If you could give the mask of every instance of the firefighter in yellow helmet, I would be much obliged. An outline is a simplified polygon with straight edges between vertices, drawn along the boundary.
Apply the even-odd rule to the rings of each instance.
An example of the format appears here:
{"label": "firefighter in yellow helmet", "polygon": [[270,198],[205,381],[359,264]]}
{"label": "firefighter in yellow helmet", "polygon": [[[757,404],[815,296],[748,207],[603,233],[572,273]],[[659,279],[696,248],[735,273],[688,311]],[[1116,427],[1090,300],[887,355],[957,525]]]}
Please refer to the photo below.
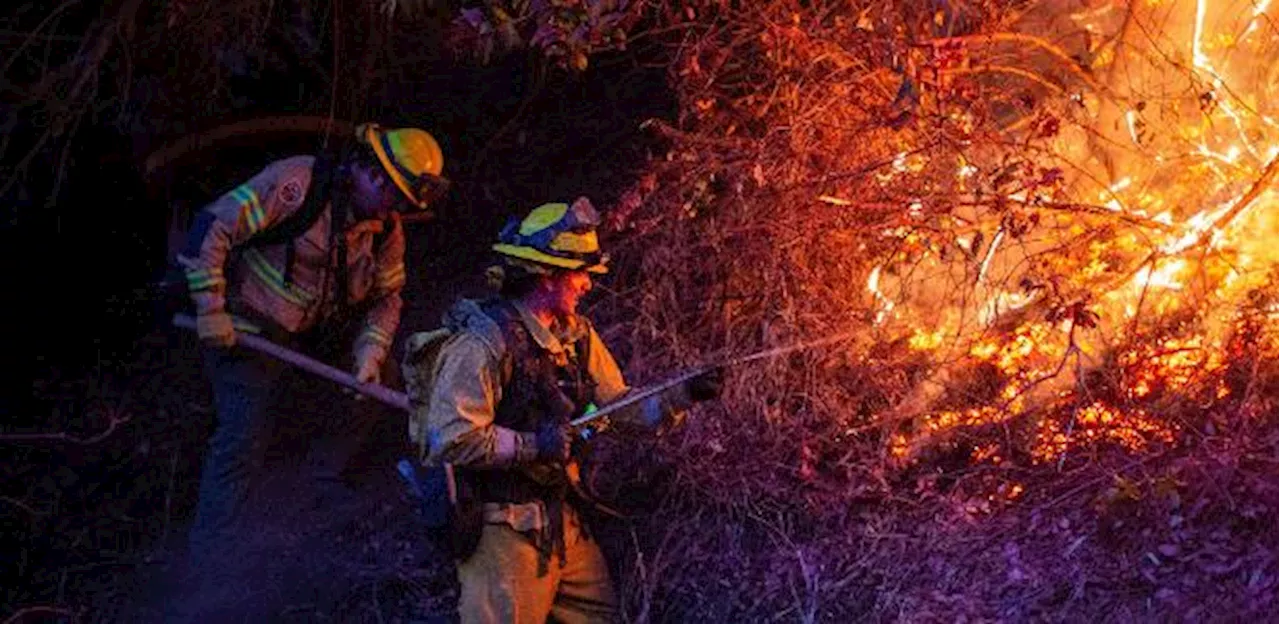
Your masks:
{"label": "firefighter in yellow helmet", "polygon": [[[361,382],[376,383],[397,370],[384,365],[401,317],[405,243],[400,212],[424,210],[445,192],[442,149],[430,134],[418,128],[385,128],[371,122],[360,126],[341,152],[294,156],[275,161],[204,208],[196,217],[178,259],[183,268],[216,406],[216,425],[203,466],[196,515],[189,538],[194,562],[226,549],[233,524],[241,515],[258,446],[270,428],[272,414],[279,413],[288,431],[314,431],[316,414],[283,406],[272,410],[270,400],[283,366],[271,358],[237,346],[237,332],[251,332],[347,366]],[[341,492],[333,484],[353,467],[351,460],[385,409],[370,401],[354,401],[331,416],[339,424],[337,449],[312,450],[321,488]],[[356,448],[342,442],[356,440]]]}
{"label": "firefighter in yellow helmet", "polygon": [[[544,622],[550,615],[563,622],[615,622],[619,612],[605,560],[583,520],[585,500],[573,494],[577,468],[568,421],[597,406],[604,406],[630,392],[619,367],[588,319],[577,311],[581,299],[592,288],[592,275],[606,273],[608,260],[597,242],[598,215],[586,197],[570,203],[548,203],[535,208],[522,220],[508,224],[493,247],[504,262],[501,294],[485,301],[461,300],[444,316],[451,333],[434,361],[416,368],[407,352],[405,369],[412,402],[427,412],[428,466],[448,464],[471,497],[473,525],[451,525],[453,543],[468,546],[455,549],[461,588],[459,611],[462,622]],[[613,416],[615,425],[660,429],[677,423],[691,403],[717,397],[721,376],[715,370]],[[431,378],[429,386],[414,381]],[[415,389],[430,396],[412,396]]]}

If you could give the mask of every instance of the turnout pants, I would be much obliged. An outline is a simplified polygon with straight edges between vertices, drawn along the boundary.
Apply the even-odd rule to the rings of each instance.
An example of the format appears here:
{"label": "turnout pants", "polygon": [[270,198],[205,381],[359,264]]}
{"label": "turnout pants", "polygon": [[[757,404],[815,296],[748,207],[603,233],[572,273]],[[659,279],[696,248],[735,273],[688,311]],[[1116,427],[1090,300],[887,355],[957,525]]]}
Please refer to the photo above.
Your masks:
{"label": "turnout pants", "polygon": [[515,623],[530,624],[546,622],[549,616],[565,624],[617,622],[620,617],[607,565],[598,544],[583,533],[578,514],[567,504],[564,509],[565,565],[561,567],[558,555],[553,554],[545,575],[537,577],[539,552],[528,538],[505,523],[489,523],[484,526],[476,552],[457,567],[461,588],[459,612],[463,624]]}
{"label": "turnout pants", "polygon": [[[216,349],[201,346],[205,373],[212,386],[216,419],[201,472],[197,508],[188,541],[193,559],[201,561],[225,548],[235,525],[243,516],[255,470],[260,467],[266,445],[274,428],[311,450],[312,477],[317,481],[337,480],[346,471],[350,471],[362,454],[367,453],[371,436],[381,423],[403,415],[369,398],[357,401],[342,394],[337,386],[324,381],[323,397],[281,397],[288,378],[312,375],[246,347]],[[345,369],[351,368],[343,358],[323,357],[336,351],[331,340],[318,341],[283,334],[263,336],[293,349],[301,344],[314,348],[303,351]],[[383,367],[383,384],[395,381],[396,371],[390,356]]]}

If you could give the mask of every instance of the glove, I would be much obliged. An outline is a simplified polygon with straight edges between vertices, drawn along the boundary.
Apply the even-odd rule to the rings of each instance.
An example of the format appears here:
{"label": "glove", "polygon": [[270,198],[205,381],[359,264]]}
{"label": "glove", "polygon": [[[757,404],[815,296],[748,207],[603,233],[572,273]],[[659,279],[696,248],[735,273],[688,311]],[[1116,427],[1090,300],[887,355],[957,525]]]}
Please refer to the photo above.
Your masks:
{"label": "glove", "polygon": [[202,342],[210,347],[219,348],[229,348],[235,345],[236,339],[235,330],[231,316],[224,311],[199,314],[196,319],[196,327],[198,335]]}
{"label": "glove", "polygon": [[565,462],[570,458],[571,452],[572,437],[570,428],[566,425],[562,425],[554,423],[542,423],[535,434],[535,443],[537,451],[537,459],[541,461],[554,461]]}
{"label": "glove", "polygon": [[377,359],[366,351],[362,351],[361,355],[357,357],[354,373],[357,381],[368,384],[377,384],[380,382],[381,366]]}
{"label": "glove", "polygon": [[[380,384],[381,366],[378,360],[376,350],[366,346],[357,350],[353,372],[356,381],[365,384]],[[357,401],[361,401],[365,399],[364,395],[352,389],[343,388],[343,392]]]}
{"label": "glove", "polygon": [[724,371],[722,367],[716,367],[686,381],[685,388],[690,399],[695,402],[700,402],[714,399],[720,396],[723,381]]}

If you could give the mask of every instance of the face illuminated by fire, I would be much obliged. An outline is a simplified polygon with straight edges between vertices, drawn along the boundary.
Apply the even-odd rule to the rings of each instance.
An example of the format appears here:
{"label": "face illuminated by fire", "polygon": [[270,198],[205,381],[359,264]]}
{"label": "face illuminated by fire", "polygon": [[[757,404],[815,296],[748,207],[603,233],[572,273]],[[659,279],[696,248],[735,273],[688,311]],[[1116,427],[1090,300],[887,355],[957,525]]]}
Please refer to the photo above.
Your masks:
{"label": "face illuminated by fire", "polygon": [[565,270],[554,272],[543,280],[535,294],[537,305],[560,319],[568,319],[577,314],[578,306],[581,300],[592,288],[592,280],[590,274],[584,270]]}

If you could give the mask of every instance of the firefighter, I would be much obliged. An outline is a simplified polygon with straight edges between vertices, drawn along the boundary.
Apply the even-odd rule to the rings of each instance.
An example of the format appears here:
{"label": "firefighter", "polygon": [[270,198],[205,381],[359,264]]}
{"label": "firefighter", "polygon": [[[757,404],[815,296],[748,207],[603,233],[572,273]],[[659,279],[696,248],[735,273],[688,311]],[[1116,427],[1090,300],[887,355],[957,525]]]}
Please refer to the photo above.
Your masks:
{"label": "firefighter", "polygon": [[[377,384],[396,369],[384,365],[401,317],[405,243],[400,212],[423,209],[441,197],[448,184],[441,176],[444,155],[432,135],[418,128],[387,129],[370,122],[361,126],[342,152],[295,156],[272,162],[254,176],[205,207],[196,218],[179,257],[194,310],[205,370],[214,393],[216,422],[202,470],[194,523],[188,537],[193,562],[224,548],[231,526],[241,517],[251,472],[272,423],[271,412],[280,411],[290,431],[307,431],[315,426],[309,415],[294,404],[274,411],[270,403],[283,366],[278,361],[236,345],[236,332],[251,332],[294,348],[313,351],[350,367],[358,381]],[[334,437],[358,443],[315,454],[318,479],[339,479],[380,415],[374,401],[354,401],[340,416],[347,430]]]}
{"label": "firefighter", "polygon": [[[455,554],[461,590],[459,608],[462,622],[544,622],[550,615],[562,622],[600,622],[617,620],[618,610],[606,563],[583,520],[585,500],[574,496],[575,450],[569,419],[622,397],[630,391],[611,353],[586,317],[578,313],[579,300],[592,288],[592,276],[606,272],[607,259],[600,251],[597,237],[598,215],[585,197],[571,203],[550,203],[537,207],[524,220],[508,224],[493,247],[503,261],[501,295],[484,301],[460,300],[444,317],[450,334],[433,363],[433,383],[424,401],[429,440],[428,465],[451,464],[481,512],[474,527],[451,527],[452,532],[475,530],[474,552]],[[722,373],[714,369],[613,417],[652,430],[673,427],[692,403],[717,397]]]}

